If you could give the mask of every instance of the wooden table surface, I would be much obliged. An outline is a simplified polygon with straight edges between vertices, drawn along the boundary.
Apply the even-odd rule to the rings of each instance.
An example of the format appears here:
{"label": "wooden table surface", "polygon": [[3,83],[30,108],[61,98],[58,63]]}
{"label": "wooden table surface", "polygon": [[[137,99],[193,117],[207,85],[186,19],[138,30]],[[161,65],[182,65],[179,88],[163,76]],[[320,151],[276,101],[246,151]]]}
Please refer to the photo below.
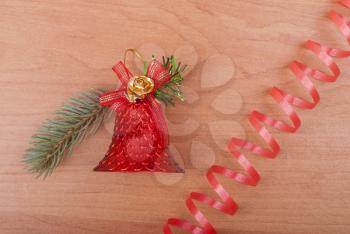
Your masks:
{"label": "wooden table surface", "polygon": [[[281,119],[287,119],[266,93],[269,88],[276,85],[296,94],[309,98],[287,69],[287,65],[295,58],[325,70],[315,58],[301,47],[305,40],[311,38],[331,46],[346,48],[346,42],[335,27],[326,17],[328,10],[334,9],[350,16],[350,12],[330,0],[287,1],[279,0],[172,1],[52,0],[1,0],[0,7],[0,225],[0,233],[161,233],[163,222],[170,217],[191,218],[185,207],[184,200],[192,190],[213,194],[204,178],[206,170],[213,162],[240,170],[237,162],[231,160],[224,146],[229,136],[245,137],[259,143],[259,139],[249,125],[246,117],[252,109],[257,109]],[[36,179],[24,170],[21,160],[30,137],[45,119],[52,117],[52,113],[69,97],[91,87],[116,87],[116,75],[111,70],[112,65],[121,58],[125,48],[138,48],[146,57],[174,54],[190,66],[185,84],[188,101],[166,110],[171,132],[172,150],[186,170],[184,175],[100,173],[91,171],[102,158],[110,142],[113,121],[107,122],[96,135],[86,141],[46,180]],[[199,206],[221,233],[260,234],[350,233],[350,78],[350,59],[342,59],[338,63],[343,72],[336,83],[326,84],[315,82],[321,94],[321,103],[312,111],[299,111],[303,125],[295,135],[274,132],[282,147],[279,157],[273,160],[262,159],[252,155],[247,156],[263,176],[261,182],[254,188],[240,185],[223,178],[219,178],[241,207],[234,217],[225,215],[203,205]],[[132,70],[137,73],[137,65]]]}

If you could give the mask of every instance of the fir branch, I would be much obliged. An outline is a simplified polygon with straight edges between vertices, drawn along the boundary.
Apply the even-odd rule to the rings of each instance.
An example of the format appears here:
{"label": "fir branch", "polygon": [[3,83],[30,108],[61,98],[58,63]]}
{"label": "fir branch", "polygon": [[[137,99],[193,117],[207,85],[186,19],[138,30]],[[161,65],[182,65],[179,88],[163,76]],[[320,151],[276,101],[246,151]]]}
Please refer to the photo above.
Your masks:
{"label": "fir branch", "polygon": [[31,147],[25,153],[23,161],[30,172],[36,173],[38,177],[42,176],[46,177],[53,172],[66,156],[70,155],[74,147],[81,143],[86,137],[95,133],[108,115],[109,109],[105,107],[101,107],[99,103],[99,96],[106,91],[101,89],[97,89],[95,90],[87,91],[82,93],[76,97],[71,98],[56,114],[56,116],[53,120],[49,120],[45,122],[35,135],[32,136],[31,143]]}
{"label": "fir branch", "polygon": [[173,56],[164,58],[166,57],[162,56],[163,66],[168,69],[171,75],[171,79],[166,83],[156,90],[155,95],[156,98],[161,101],[168,105],[168,104],[175,105],[175,98],[180,99],[181,101],[185,101],[184,100],[183,94],[180,88],[182,84],[183,80],[183,78],[182,74],[184,71],[186,67],[186,65],[182,65],[181,62],[177,63],[175,57]]}

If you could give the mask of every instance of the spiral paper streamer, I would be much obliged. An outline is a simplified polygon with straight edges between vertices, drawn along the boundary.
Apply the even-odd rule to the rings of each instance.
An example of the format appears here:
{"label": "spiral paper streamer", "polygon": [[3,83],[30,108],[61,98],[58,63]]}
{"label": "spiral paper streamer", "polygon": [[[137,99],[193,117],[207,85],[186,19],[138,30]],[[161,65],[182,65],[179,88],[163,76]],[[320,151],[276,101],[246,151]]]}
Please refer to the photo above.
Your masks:
{"label": "spiral paper streamer", "polygon": [[[279,144],[265,126],[266,125],[284,132],[295,133],[301,125],[301,121],[294,109],[296,107],[303,109],[312,109],[320,102],[320,96],[310,78],[325,82],[334,82],[340,74],[340,70],[336,63],[333,61],[333,57],[338,58],[344,58],[350,56],[350,51],[334,49],[309,40],[305,43],[305,48],[315,54],[330,70],[333,74],[329,75],[323,72],[310,67],[298,61],[294,61],[290,64],[289,68],[295,76],[307,90],[313,101],[309,102],[299,97],[294,96],[276,87],[272,88],[269,93],[287,115],[293,124],[291,126],[279,120],[275,119],[257,111],[253,111],[248,118],[250,122],[257,132],[271,149],[266,149],[249,141],[236,138],[232,138],[228,146],[231,153],[238,161],[239,164],[243,167],[247,174],[242,174],[221,166],[215,165],[208,170],[206,176],[212,188],[219,196],[221,200],[217,200],[205,194],[197,192],[192,192],[186,201],[186,206],[199,225],[198,227],[186,220],[175,218],[169,218],[163,228],[164,234],[173,234],[169,226],[174,226],[190,233],[197,234],[210,234],[217,233],[214,227],[197,207],[193,201],[198,201],[229,215],[234,215],[238,208],[237,204],[215,177],[215,174],[219,174],[245,185],[256,186],[260,180],[260,176],[257,171],[241,151],[245,150],[262,157],[271,158],[275,158],[278,154],[280,150]],[[348,21],[341,15],[332,10],[329,15],[330,19],[335,23],[350,45],[350,21]],[[340,4],[350,9],[350,0],[341,0]]]}

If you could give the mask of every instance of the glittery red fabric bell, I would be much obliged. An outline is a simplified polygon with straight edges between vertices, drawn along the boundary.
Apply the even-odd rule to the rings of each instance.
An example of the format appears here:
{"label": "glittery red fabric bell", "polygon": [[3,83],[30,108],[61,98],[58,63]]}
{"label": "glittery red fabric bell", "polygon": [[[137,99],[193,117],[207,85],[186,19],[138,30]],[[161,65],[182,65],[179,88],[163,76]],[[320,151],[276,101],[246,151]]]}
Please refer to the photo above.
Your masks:
{"label": "glittery red fabric bell", "polygon": [[[143,171],[156,172],[183,172],[171,155],[168,150],[169,141],[168,138],[168,131],[160,105],[156,100],[153,93],[148,94],[144,99],[140,99],[135,102],[130,102],[126,95],[127,82],[132,76],[123,63],[119,62],[113,69],[117,74],[122,83],[121,89],[103,95],[100,99],[101,105],[108,106],[116,111],[117,114],[115,124],[114,132],[110,146],[104,158],[94,170],[99,171],[126,172],[139,172]],[[169,73],[160,62],[154,60],[148,67],[147,76],[151,78],[155,83],[155,89],[165,82],[170,79]]]}
{"label": "glittery red fabric bell", "polygon": [[135,103],[126,102],[119,108],[118,115],[116,119],[114,133],[110,147],[105,157],[94,170],[100,171],[124,171],[126,172],[139,171],[182,172],[169,153],[167,147],[163,142],[164,134],[158,127],[151,110],[151,105],[149,100],[142,101]]}

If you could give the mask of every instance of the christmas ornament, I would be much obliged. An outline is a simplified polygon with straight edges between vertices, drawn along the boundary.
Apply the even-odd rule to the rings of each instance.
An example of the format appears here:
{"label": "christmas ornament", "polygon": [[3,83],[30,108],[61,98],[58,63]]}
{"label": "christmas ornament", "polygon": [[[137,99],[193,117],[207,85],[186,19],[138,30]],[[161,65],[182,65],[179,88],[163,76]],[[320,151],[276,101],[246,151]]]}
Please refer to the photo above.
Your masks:
{"label": "christmas ornament", "polygon": [[[88,136],[94,134],[109,115],[109,109],[116,111],[116,117],[113,137],[109,149],[104,158],[94,170],[99,171],[139,172],[143,171],[156,172],[183,172],[183,169],[179,167],[168,150],[169,140],[167,128],[160,103],[175,105],[175,99],[184,100],[180,89],[183,80],[182,73],[186,67],[177,62],[173,56],[165,58],[160,62],[154,58],[149,62],[145,61],[135,49],[127,49],[124,55],[124,62],[119,62],[112,68],[121,82],[121,86],[118,90],[110,92],[100,89],[84,92],[72,99],[58,111],[55,119],[47,121],[32,138],[32,147],[25,152],[24,161],[29,171],[45,177],[53,172],[66,156],[70,154],[75,146],[82,142]],[[144,64],[144,74],[133,76],[125,65],[126,54],[132,51]]]}
{"label": "christmas ornament", "polygon": [[179,74],[179,67],[169,62],[163,64],[154,59],[148,64],[145,75],[139,75],[133,76],[123,62],[118,62],[113,68],[121,83],[121,87],[115,91],[102,95],[100,99],[101,105],[109,107],[117,113],[114,132],[111,145],[105,157],[94,170],[98,171],[108,171],[131,172],[143,171],[162,172],[182,172],[182,170],[176,163],[168,151],[169,140],[167,127],[162,112],[161,108],[154,94],[161,87]]}

